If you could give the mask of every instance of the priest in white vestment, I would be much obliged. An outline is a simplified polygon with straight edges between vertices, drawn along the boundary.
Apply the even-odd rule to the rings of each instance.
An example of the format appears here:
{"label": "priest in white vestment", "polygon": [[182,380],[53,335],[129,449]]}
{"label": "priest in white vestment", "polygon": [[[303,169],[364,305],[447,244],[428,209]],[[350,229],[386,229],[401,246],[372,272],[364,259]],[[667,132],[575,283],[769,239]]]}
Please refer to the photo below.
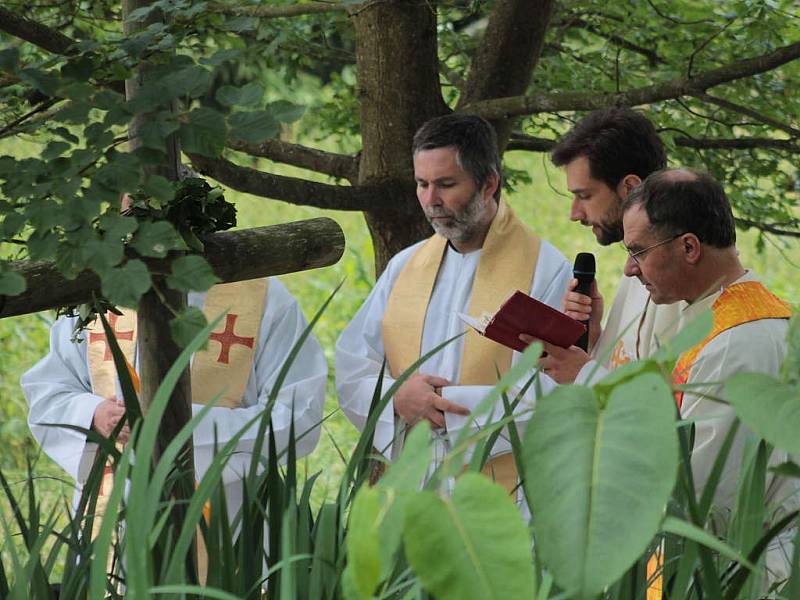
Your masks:
{"label": "priest in white vestment", "polygon": [[[682,354],[673,373],[673,384],[707,384],[675,393],[681,418],[694,421],[695,436],[691,462],[696,490],[700,495],[735,417],[732,406],[711,400],[724,397],[724,382],[736,373],[755,372],[778,376],[785,355],[790,305],[770,293],[752,272],[739,262],[733,214],[722,187],[708,174],[688,169],[657,171],[630,195],[624,207],[624,243],[629,253],[625,268],[626,277],[638,279],[656,305],[674,304],[680,315],[678,331],[710,307],[715,321],[712,331],[700,344]],[[735,500],[742,459],[748,438],[755,436],[742,424],[735,438],[714,497],[713,515],[719,531],[726,530]],[[544,345],[551,355],[541,361],[543,368],[560,382],[595,383],[608,372],[578,348],[562,349]],[[782,477],[770,472],[767,476],[766,498],[774,521],[800,507],[800,484],[797,479]],[[781,581],[788,576],[794,532],[789,531],[767,549],[768,582]],[[791,459],[785,451],[774,450],[769,464],[776,465]]]}
{"label": "priest in white vestment", "polygon": [[[562,254],[520,222],[500,196],[501,170],[494,131],[484,119],[463,115],[449,115],[429,121],[415,134],[413,152],[418,200],[437,234],[396,254],[386,267],[369,296],[340,337],[336,347],[336,379],[340,405],[350,420],[361,430],[368,419],[370,405],[385,355],[387,362],[383,392],[419,357],[467,329],[457,313],[480,317],[483,312],[492,313],[517,288],[556,308],[571,276],[571,267]],[[396,455],[409,425],[426,418],[433,428],[435,458],[432,469],[438,465],[450,448],[450,443],[467,424],[469,414],[487,394],[500,373],[507,371],[518,354],[470,330],[424,363],[399,389],[379,417],[374,437],[374,446],[389,458]],[[507,457],[502,466],[497,462],[496,479],[511,489],[517,484],[507,439],[500,438],[491,455]],[[517,412],[525,411],[518,421],[522,426],[530,417],[535,392],[532,385]],[[554,382],[543,376],[540,382],[545,390],[553,388]]]}
{"label": "priest in white vestment", "polygon": [[[272,278],[214,286],[208,293],[189,293],[189,305],[203,309],[209,319],[217,318],[225,309],[230,311],[210,339],[207,349],[192,357],[193,413],[197,412],[218,393],[223,392],[216,404],[195,430],[193,436],[196,477],[201,478],[213,459],[215,446],[221,447],[263,410],[285,358],[308,324],[296,302],[279,280]],[[67,424],[108,433],[109,424],[98,426],[104,412],[113,412],[121,393],[99,318],[78,342],[71,341],[76,318],[60,317],[51,329],[51,346],[49,354],[22,376],[21,384],[30,405],[28,420],[32,433],[48,455],[74,479],[78,488],[85,482],[98,448],[81,433],[49,424]],[[326,358],[314,336],[309,335],[284,381],[271,415],[278,452],[286,449],[293,415],[298,457],[308,454],[317,444],[322,416],[327,370]],[[232,519],[242,503],[240,480],[250,466],[252,448],[258,427],[256,422],[240,439],[223,473],[229,515]],[[123,311],[123,316],[112,315],[118,342],[135,367],[135,312]],[[265,442],[262,455],[266,458],[268,446]],[[124,409],[120,407],[113,425]]]}
{"label": "priest in white vestment", "polygon": [[[591,228],[599,244],[605,246],[622,241],[622,206],[630,191],[650,174],[666,166],[666,152],[653,124],[641,113],[625,107],[614,107],[594,111],[580,121],[556,144],[551,154],[553,163],[565,170],[568,188],[573,197],[569,219]],[[656,305],[650,301],[650,294],[637,279],[622,276],[610,311],[603,326],[603,299],[594,283],[591,297],[571,291],[578,282],[573,279],[562,305],[564,312],[575,319],[589,322],[589,348],[591,356],[610,368],[651,355],[658,348],[659,342],[673,335],[680,315],[675,304]]]}

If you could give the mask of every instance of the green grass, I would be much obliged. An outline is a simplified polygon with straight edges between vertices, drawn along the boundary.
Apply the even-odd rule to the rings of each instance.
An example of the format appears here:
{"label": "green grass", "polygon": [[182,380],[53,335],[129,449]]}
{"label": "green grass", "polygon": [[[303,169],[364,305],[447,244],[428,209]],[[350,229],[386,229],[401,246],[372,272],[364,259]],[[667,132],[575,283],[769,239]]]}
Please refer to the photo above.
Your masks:
{"label": "green grass", "polygon": [[[331,368],[326,401],[326,413],[336,412],[326,423],[319,446],[299,467],[301,473],[323,471],[314,500],[318,504],[325,496],[334,494],[344,466],[332,439],[346,456],[351,451],[358,437],[356,430],[338,410],[333,381],[333,359],[335,340],[371,289],[374,273],[371,243],[361,214],[319,210],[228,192],[227,197],[237,203],[240,227],[261,226],[326,215],[339,222],[345,233],[347,244],[343,259],[335,266],[280,277],[308,315],[312,315],[339,282],[345,282],[318,326],[316,333],[324,349]],[[45,507],[51,507],[72,494],[63,480],[64,473],[45,456],[41,455],[26,426],[27,405],[18,384],[20,375],[48,351],[48,326],[53,313],[47,313],[0,320],[0,345],[3,355],[0,365],[0,439],[3,443],[0,465],[12,481],[23,481],[26,452],[36,456],[35,473],[41,477],[39,499]],[[578,251],[594,251],[598,262],[598,283],[609,305],[626,255],[620,246],[599,249],[590,231],[568,220],[569,198],[564,196],[563,173],[543,163],[541,157],[514,153],[509,156],[510,164],[531,174],[533,183],[521,186],[507,197],[517,213],[544,237],[561,249],[570,261]],[[761,255],[756,252],[756,235],[745,233],[740,236],[739,248],[745,265],[754,269],[775,292],[793,303],[800,294],[800,280],[797,276],[800,262],[800,244],[795,240],[775,240]],[[7,506],[0,500],[3,518],[8,518]],[[282,173],[293,174],[291,169],[281,169]]]}

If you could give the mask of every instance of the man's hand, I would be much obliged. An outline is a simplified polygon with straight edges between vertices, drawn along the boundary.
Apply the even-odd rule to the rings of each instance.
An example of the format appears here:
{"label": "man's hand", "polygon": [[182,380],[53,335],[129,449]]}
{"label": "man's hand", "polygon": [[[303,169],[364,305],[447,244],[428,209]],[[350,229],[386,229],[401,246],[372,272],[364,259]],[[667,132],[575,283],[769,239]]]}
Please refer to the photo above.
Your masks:
{"label": "man's hand", "polygon": [[394,412],[412,425],[422,419],[427,419],[435,430],[445,428],[445,422],[444,411],[467,416],[471,413],[467,408],[444,399],[441,395],[441,387],[451,385],[449,381],[440,377],[415,373],[402,384],[394,396]]}
{"label": "man's hand", "polygon": [[575,346],[565,349],[525,334],[520,334],[520,339],[527,344],[538,341],[543,344],[544,353],[539,361],[539,366],[544,373],[560,384],[566,384],[573,383],[582,367],[592,359],[584,350]]}
{"label": "man's hand", "polygon": [[578,283],[578,279],[572,279],[562,301],[562,312],[574,319],[580,321],[589,321],[589,349],[593,348],[602,330],[601,323],[604,309],[602,296],[599,292],[596,279],[591,282],[591,297],[573,291]]}
{"label": "man's hand", "polygon": [[[96,407],[92,422],[92,428],[101,435],[108,438],[125,414],[125,408],[123,403],[115,398],[108,398],[99,403]],[[126,444],[128,442],[130,431],[128,424],[126,423],[117,436],[116,441],[122,444]]]}

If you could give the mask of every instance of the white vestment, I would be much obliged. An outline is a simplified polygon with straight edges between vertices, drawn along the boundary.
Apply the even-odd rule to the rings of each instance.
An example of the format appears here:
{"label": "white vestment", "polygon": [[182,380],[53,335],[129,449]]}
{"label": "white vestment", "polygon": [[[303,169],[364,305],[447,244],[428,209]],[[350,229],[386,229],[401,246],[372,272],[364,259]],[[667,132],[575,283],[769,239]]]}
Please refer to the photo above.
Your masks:
{"label": "white vestment", "polygon": [[620,282],[602,332],[591,353],[593,357],[610,369],[625,363],[648,357],[656,351],[661,341],[672,336],[676,330],[680,316],[680,310],[678,303],[657,305],[650,301],[650,294],[637,278],[623,276]]}
{"label": "white vestment", "polygon": [[[340,404],[344,412],[359,430],[363,430],[384,357],[382,321],[388,299],[397,278],[408,260],[424,241],[402,251],[393,257],[366,300],[337,341],[336,350],[336,384]],[[440,266],[426,312],[420,352],[426,353],[445,341],[465,331],[467,326],[457,316],[459,312],[467,314],[481,249],[463,255],[448,245]],[[559,308],[562,296],[572,276],[571,266],[559,251],[542,239],[535,273],[529,295],[555,308]],[[420,366],[419,373],[442,377],[452,382],[458,382],[464,341],[461,336]],[[392,401],[389,402],[378,419],[374,437],[374,446],[388,457],[392,457],[392,451],[398,431]],[[487,394],[492,386],[460,385],[456,384],[442,388],[442,397],[473,410]],[[448,451],[449,443],[468,422],[468,418],[445,412],[447,432],[434,432],[434,469]],[[384,376],[382,392],[386,392],[394,381],[387,366]],[[508,442],[500,439],[491,454],[509,451]],[[547,377],[540,376],[542,387],[545,393],[556,384]],[[535,395],[532,385],[526,394],[526,400],[531,403]],[[530,418],[529,410],[520,420],[521,425]],[[502,415],[504,411],[500,408],[493,414]],[[515,352],[512,361],[520,356]]]}
{"label": "white vestment", "polygon": [[[695,426],[695,436],[691,464],[698,496],[704,487],[723,442],[735,418],[734,408],[708,398],[724,398],[723,389],[724,382],[736,373],[755,372],[776,376],[779,372],[786,352],[786,337],[789,323],[786,319],[761,319],[730,328],[713,338],[700,352],[690,372],[687,384],[711,382],[708,386],[685,392],[680,412],[683,419],[692,420]],[[734,508],[742,457],[747,438],[754,435],[741,424],[725,465],[714,499],[714,518],[722,532],[728,526],[730,511]],[[778,514],[782,516],[800,506],[800,484],[797,479],[779,477],[772,473],[767,473],[766,499],[771,506],[780,507]],[[782,535],[782,544],[773,544],[768,551],[767,560],[771,580],[779,581],[787,576],[789,564],[785,558],[791,559],[791,540],[792,535]],[[722,293],[722,289],[690,305],[684,301],[673,304],[680,312],[678,331],[690,323],[703,311],[709,309]],[[576,379],[576,383],[585,383],[592,372],[591,383],[598,381],[609,371],[590,361],[581,371]],[[769,461],[772,466],[790,460],[786,452],[775,450]],[[752,272],[748,272],[733,283],[759,280]]]}
{"label": "white vestment", "polygon": [[[65,424],[90,429],[96,407],[105,398],[92,394],[86,340],[75,343],[71,341],[76,319],[62,317],[51,327],[51,352],[22,376],[21,385],[30,405],[28,421],[33,435],[51,458],[67,471],[79,487],[87,478],[97,450],[96,444],[87,442],[84,435],[71,429],[51,427],[46,424]],[[199,480],[214,457],[215,434],[218,448],[222,446],[264,409],[271,390],[286,357],[308,324],[295,300],[278,280],[271,278],[254,359],[240,408],[213,407],[193,432],[195,472]],[[327,375],[327,363],[315,336],[309,335],[284,381],[271,415],[278,453],[286,448],[293,413],[298,457],[308,454],[316,445],[319,437]],[[246,474],[258,427],[257,422],[240,439],[223,473],[229,515],[232,519],[242,503],[241,477]],[[206,293],[189,293],[189,305],[203,308]],[[266,459],[269,447],[265,439],[262,453]],[[202,409],[202,405],[192,404],[193,415]]]}

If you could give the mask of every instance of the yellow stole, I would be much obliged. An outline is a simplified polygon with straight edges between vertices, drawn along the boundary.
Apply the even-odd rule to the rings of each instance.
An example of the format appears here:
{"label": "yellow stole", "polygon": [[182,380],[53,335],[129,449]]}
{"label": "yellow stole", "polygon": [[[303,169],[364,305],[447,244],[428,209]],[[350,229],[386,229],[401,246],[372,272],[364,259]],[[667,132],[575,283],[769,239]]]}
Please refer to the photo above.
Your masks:
{"label": "yellow stole", "polygon": [[[397,377],[420,357],[423,328],[428,305],[448,240],[435,234],[417,250],[404,266],[395,283],[389,296],[382,323],[383,340],[388,364],[393,377]],[[493,313],[515,289],[528,291],[532,283],[540,247],[540,238],[516,217],[510,207],[501,202],[497,214],[492,222],[482,249],[472,291],[468,314],[478,317],[485,312]],[[513,351],[482,336],[470,329],[465,336],[459,383],[463,385],[493,385],[497,379],[496,364],[501,374],[510,368]]]}
{"label": "yellow stole", "polygon": [[[248,281],[217,285],[209,290],[203,311],[209,321],[227,310],[227,314],[216,331],[211,334],[207,349],[198,352],[192,357],[191,371],[193,403],[206,404],[220,392],[223,392],[216,405],[232,408],[240,406],[255,354],[266,297],[268,279],[257,279]],[[116,374],[111,354],[99,317],[92,324],[86,333],[88,358],[93,392],[105,398],[116,396]],[[134,364],[136,341],[136,311],[125,309],[122,315],[107,313],[107,318],[129,364]],[[219,389],[224,381],[225,389]]]}
{"label": "yellow stole", "polygon": [[[410,258],[401,271],[389,296],[382,323],[383,342],[390,371],[393,377],[397,378],[421,356],[422,335],[427,308],[447,245],[447,239],[437,234],[428,239]],[[478,317],[485,312],[493,313],[514,290],[529,291],[534,277],[541,243],[539,237],[517,218],[509,206],[501,202],[485,239],[473,285],[468,314]],[[465,336],[459,379],[460,385],[493,385],[497,380],[497,372],[504,373],[511,367],[512,350],[481,336],[470,329]],[[510,490],[516,487],[516,472],[511,454],[497,458],[487,467],[499,482]]]}
{"label": "yellow stole", "polygon": [[[708,343],[721,333],[736,326],[753,321],[764,319],[787,319],[791,317],[791,306],[770,292],[759,281],[746,281],[727,287],[712,305],[713,325],[711,333],[698,344],[681,355],[673,371],[673,383],[677,385],[684,384],[688,381],[693,366],[698,356]],[[679,408],[682,407],[683,391],[675,391],[675,398]]]}

